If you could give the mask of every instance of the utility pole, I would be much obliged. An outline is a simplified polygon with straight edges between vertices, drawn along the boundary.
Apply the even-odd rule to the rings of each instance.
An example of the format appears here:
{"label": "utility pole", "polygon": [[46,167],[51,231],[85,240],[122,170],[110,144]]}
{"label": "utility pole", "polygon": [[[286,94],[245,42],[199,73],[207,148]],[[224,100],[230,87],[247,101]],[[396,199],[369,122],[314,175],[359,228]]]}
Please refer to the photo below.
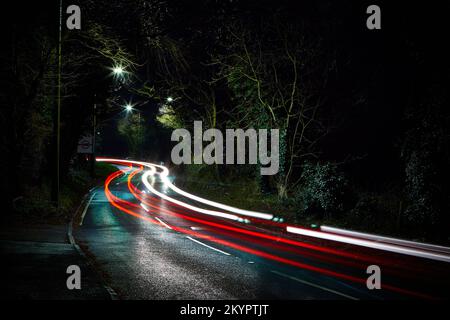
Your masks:
{"label": "utility pole", "polygon": [[138,115],[139,131],[140,147],[140,153],[139,151],[140,156],[140,160],[142,160],[142,156],[143,140],[142,128],[141,119],[141,113],[139,110]]}
{"label": "utility pole", "polygon": [[95,177],[95,157],[96,137],[96,94],[94,94],[93,114],[93,120],[92,118],[93,123],[92,140],[92,150],[91,169],[91,173],[92,177]]}
{"label": "utility pole", "polygon": [[59,17],[59,28],[58,51],[58,63],[57,98],[57,119],[56,123],[57,129],[57,151],[56,158],[57,158],[56,169],[57,181],[56,180],[57,187],[56,185],[57,193],[57,211],[60,212],[60,144],[61,140],[60,133],[61,108],[61,79],[62,57],[62,0],[60,0]]}

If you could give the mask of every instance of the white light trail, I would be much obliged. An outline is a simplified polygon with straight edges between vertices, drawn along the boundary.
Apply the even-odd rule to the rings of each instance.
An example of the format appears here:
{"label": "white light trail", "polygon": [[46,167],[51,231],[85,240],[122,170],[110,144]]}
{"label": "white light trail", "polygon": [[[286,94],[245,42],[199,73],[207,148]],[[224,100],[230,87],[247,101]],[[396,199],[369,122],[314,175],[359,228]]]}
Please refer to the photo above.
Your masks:
{"label": "white light trail", "polygon": [[274,217],[272,214],[250,211],[233,207],[202,198],[195,195],[189,193],[180,189],[171,183],[167,176],[161,176],[161,178],[166,185],[175,192],[186,197],[204,204],[221,209],[227,211],[242,215],[263,219],[270,220]]}
{"label": "white light trail", "polygon": [[312,237],[339,242],[376,249],[398,253],[413,256],[447,262],[450,262],[450,256],[436,253],[429,252],[422,250],[415,249],[391,244],[386,244],[368,240],[364,240],[350,237],[327,233],[311,230],[295,227],[287,226],[286,231],[292,233]]}
{"label": "white light trail", "polygon": [[209,200],[200,197],[189,193],[185,191],[180,189],[171,183],[168,177],[169,171],[166,167],[154,164],[147,163],[150,166],[155,166],[163,170],[160,172],[156,172],[156,174],[159,174],[161,179],[165,185],[175,192],[183,196],[204,204],[221,209],[227,211],[242,215],[249,216],[262,219],[271,220],[274,216],[271,214],[251,211],[233,207],[231,206]]}
{"label": "white light trail", "polygon": [[[160,165],[144,162],[137,161],[125,160],[106,158],[97,158],[96,161],[115,162],[119,162],[128,163],[132,164],[145,166],[151,170],[151,175],[158,174],[165,185],[172,190],[177,193],[185,197],[207,205],[237,214],[263,219],[270,220],[274,217],[272,214],[251,211],[242,209],[205,199],[189,193],[185,191],[180,189],[171,183],[171,182],[168,178],[169,172],[168,168]],[[162,169],[158,173],[156,168]]]}
{"label": "white light trail", "polygon": [[323,225],[320,228],[322,231],[354,237],[367,239],[379,242],[389,243],[421,249],[450,254],[450,248],[442,246],[405,240],[365,233],[354,231],[347,230]]}
{"label": "white light trail", "polygon": [[[290,226],[286,226],[286,230],[291,233],[333,241],[393,252],[402,254],[446,262],[450,262],[450,248],[435,245],[404,240],[368,234],[325,226],[321,226],[322,232]],[[243,219],[235,215],[225,213],[201,208],[194,206],[172,198],[154,189],[147,179],[153,178],[155,174],[158,174],[163,182],[172,190],[177,193],[193,200],[215,207],[242,215],[250,216],[269,220],[273,219],[273,215],[269,214],[245,210],[233,207],[198,197],[182,190],[173,185],[168,178],[169,172],[168,168],[160,165],[145,162],[107,158],[97,158],[96,161],[103,162],[109,162],[128,163],[134,165],[139,165],[148,168],[142,177],[142,181],[148,190],[158,196],[168,201],[197,212],[209,215],[216,216],[237,221],[243,221]],[[157,218],[162,224],[166,224]],[[162,170],[158,172],[156,168]]]}
{"label": "white light trail", "polygon": [[204,209],[194,206],[172,198],[164,194],[159,192],[155,189],[153,187],[148,181],[149,176],[151,175],[151,171],[146,171],[142,177],[142,180],[147,189],[156,195],[168,201],[179,205],[194,211],[205,214],[233,220],[236,221],[240,218],[239,217],[235,215]]}

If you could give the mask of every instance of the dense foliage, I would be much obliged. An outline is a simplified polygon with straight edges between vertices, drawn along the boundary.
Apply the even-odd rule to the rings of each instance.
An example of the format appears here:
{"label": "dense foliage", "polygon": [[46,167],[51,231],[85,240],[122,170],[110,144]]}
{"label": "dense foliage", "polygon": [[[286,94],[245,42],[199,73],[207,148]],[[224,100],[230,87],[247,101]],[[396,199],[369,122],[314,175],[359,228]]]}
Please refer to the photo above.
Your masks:
{"label": "dense foliage", "polygon": [[[96,1],[79,1],[83,14],[82,31],[64,32],[63,49],[62,172],[66,175],[74,157],[78,138],[91,124],[93,103],[97,104],[98,123],[114,115],[123,101],[139,101],[140,117],[136,112],[116,123],[114,129],[122,134],[130,156],[151,158],[154,154],[170,153],[168,133],[175,128],[191,128],[194,120],[202,120],[204,128],[277,128],[281,130],[279,174],[272,177],[260,177],[258,168],[249,166],[214,166],[210,176],[220,182],[236,177],[245,177],[267,197],[276,198],[279,205],[293,206],[299,216],[311,216],[376,227],[393,232],[415,230],[417,237],[448,241],[450,227],[449,204],[449,103],[450,51],[444,44],[447,17],[444,10],[427,9],[415,4],[382,3],[383,25],[381,30],[368,30],[365,25],[367,3],[349,1],[282,1],[208,0],[194,1],[138,0]],[[28,187],[48,184],[54,178],[55,128],[55,99],[57,48],[57,4],[53,2],[44,7],[35,3],[25,14],[16,8],[22,16],[9,24],[7,42],[0,52],[2,61],[1,94],[2,114],[0,127],[2,134],[1,152],[10,156],[2,158],[2,167],[10,168],[1,183],[9,206],[17,198],[29,194]],[[107,67],[121,63],[129,72],[125,80],[117,83]]]}

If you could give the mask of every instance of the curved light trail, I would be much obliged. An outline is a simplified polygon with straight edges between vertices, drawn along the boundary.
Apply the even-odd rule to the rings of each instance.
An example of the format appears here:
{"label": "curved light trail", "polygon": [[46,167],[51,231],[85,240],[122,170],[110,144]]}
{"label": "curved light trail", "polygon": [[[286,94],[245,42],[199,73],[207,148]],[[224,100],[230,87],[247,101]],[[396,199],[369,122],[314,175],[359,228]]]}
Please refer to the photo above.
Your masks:
{"label": "curved light trail", "polygon": [[[319,273],[328,276],[361,284],[366,284],[366,279],[346,274],[321,267],[314,266],[310,264],[301,262],[286,258],[257,249],[251,248],[245,245],[238,244],[227,240],[217,238],[213,236],[200,233],[186,228],[171,225],[170,229],[175,231],[219,244],[229,248],[244,252],[277,262],[285,264],[302,269]],[[156,220],[151,217],[146,216],[133,210],[134,209],[140,210],[141,206],[137,205],[126,200],[121,199],[113,195],[109,188],[109,186],[114,179],[124,173],[122,170],[113,173],[106,179],[104,188],[107,199],[112,205],[121,211],[135,217],[167,228],[167,224],[162,222],[160,219]],[[421,293],[386,284],[383,284],[383,288],[395,292],[424,299],[434,299],[431,296]]]}
{"label": "curved light trail", "polygon": [[[132,180],[136,174],[144,169],[138,169],[128,175],[128,188],[135,198],[141,202],[140,204],[146,212],[167,214],[172,217],[176,217],[213,228],[215,233],[225,234],[226,235],[232,233],[235,237],[238,236],[246,241],[249,241],[261,243],[266,240],[270,240],[270,246],[273,248],[301,255],[344,265],[360,268],[366,264],[362,265],[362,263],[391,265],[391,268],[385,271],[390,274],[405,275],[404,271],[397,261],[386,258],[381,259],[373,256],[364,255],[326,247],[286,238],[280,235],[273,235],[262,232],[258,232],[221,223],[217,223],[210,221],[193,217],[182,212],[174,211],[174,209],[170,210],[164,206],[159,206],[154,202],[157,198],[150,196],[145,191],[140,191],[137,187],[133,185]],[[409,269],[417,269],[413,266],[409,266]],[[245,239],[245,237],[252,237],[252,239]],[[406,276],[410,275],[409,271]],[[329,255],[339,256],[333,257]],[[292,246],[292,248],[287,246],[286,245]]]}
{"label": "curved light trail", "polygon": [[[377,236],[338,229],[330,230],[329,227],[320,228],[324,231],[318,231],[300,227],[281,224],[285,229],[289,233],[331,241],[338,242],[380,250],[446,262],[450,262],[450,248],[440,247],[438,253],[436,249],[432,250],[431,245],[423,244],[397,239],[384,237],[384,240]],[[269,214],[245,210],[208,200],[189,193],[178,188],[172,184],[168,178],[169,172],[168,168],[164,166],[140,161],[125,160],[108,158],[96,158],[99,161],[134,165],[149,168],[142,177],[142,181],[147,189],[159,197],[175,204],[202,214],[219,217],[235,221],[243,221],[240,217],[235,215],[217,211],[200,208],[168,196],[156,190],[148,181],[149,177],[158,174],[165,185],[178,194],[201,203],[241,215],[248,216],[265,220],[271,220],[274,216]],[[325,229],[331,231],[326,233]],[[162,170],[158,172],[156,168]]]}
{"label": "curved light trail", "polygon": [[197,212],[213,216],[219,217],[236,221],[241,220],[238,216],[210,210],[200,208],[183,202],[170,197],[156,190],[152,186],[148,181],[149,175],[150,177],[152,173],[150,171],[146,171],[142,177],[142,181],[148,190],[163,199],[178,205]]}
{"label": "curved light trail", "polygon": [[[185,197],[210,206],[241,215],[248,216],[261,219],[269,220],[273,219],[273,214],[264,213],[246,210],[234,207],[202,198],[198,196],[189,193],[177,187],[168,179],[169,171],[167,167],[155,164],[145,162],[126,160],[115,159],[101,158],[97,158],[96,161],[113,162],[120,162],[144,166],[150,169],[151,171],[150,175],[158,174],[163,182],[168,187],[176,193],[181,195]],[[161,172],[157,172],[155,168],[161,169]]]}

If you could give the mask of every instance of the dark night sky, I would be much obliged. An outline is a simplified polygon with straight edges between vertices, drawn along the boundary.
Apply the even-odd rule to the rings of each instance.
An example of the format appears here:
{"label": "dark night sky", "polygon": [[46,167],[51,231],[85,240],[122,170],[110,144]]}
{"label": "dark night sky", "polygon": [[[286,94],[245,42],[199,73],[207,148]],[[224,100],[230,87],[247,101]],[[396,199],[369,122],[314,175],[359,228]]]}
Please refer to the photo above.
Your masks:
{"label": "dark night sky", "polygon": [[[448,50],[445,46],[446,11],[438,9],[432,5],[425,6],[404,1],[376,1],[382,9],[382,30],[371,31],[365,27],[366,15],[365,10],[371,1],[246,1],[240,7],[239,14],[252,19],[270,14],[284,7],[290,19],[310,24],[312,30],[324,37],[324,41],[329,50],[336,50],[341,58],[337,63],[338,73],[334,79],[330,79],[329,93],[329,108],[342,117],[340,124],[323,142],[325,149],[324,157],[337,160],[343,160],[350,154],[358,155],[366,159],[360,162],[361,170],[358,174],[361,178],[386,176],[377,173],[389,171],[394,175],[399,173],[398,143],[400,136],[404,110],[409,99],[414,99],[417,88],[424,88],[434,81],[439,82],[448,81]],[[208,17],[211,13],[211,8],[200,3],[180,1],[173,17],[167,27],[167,31],[171,36],[183,38],[194,29],[207,29]],[[111,128],[110,139],[104,139],[106,153],[125,152],[121,141]],[[367,96],[367,102],[360,104],[348,99],[352,92],[361,92]],[[132,28],[133,22],[127,21],[131,29],[122,30],[129,40],[131,48],[137,44]],[[154,106],[147,105],[144,109],[155,110]],[[147,116],[152,117],[151,111]]]}
{"label": "dark night sky", "polygon": [[[433,3],[426,5],[404,1],[375,1],[382,9],[382,30],[370,31],[365,28],[365,9],[373,1],[242,1],[238,14],[252,19],[270,14],[282,8],[289,13],[288,18],[301,23],[308,23],[315,32],[324,37],[324,41],[330,50],[336,50],[342,59],[337,62],[338,74],[331,82],[329,90],[330,99],[339,103],[329,103],[329,108],[338,114],[342,111],[342,121],[340,126],[323,141],[326,152],[323,156],[337,160],[342,160],[350,153],[364,155],[368,155],[367,164],[371,170],[363,169],[366,174],[376,175],[378,168],[385,170],[391,168],[393,173],[398,172],[398,151],[396,147],[402,127],[403,112],[408,100],[413,100],[419,91],[429,87],[434,83],[448,83],[448,49],[446,45],[447,19],[448,10],[444,10]],[[182,37],[197,28],[207,29],[208,18],[215,1],[208,2],[211,6],[205,6],[202,2],[176,1],[175,9],[166,30],[172,37]],[[24,8],[16,2],[16,13],[7,17],[26,22],[15,26],[26,31],[36,20],[43,19],[50,26],[56,26],[53,22],[57,21],[57,1],[49,1],[46,9],[42,3],[31,2]],[[128,42],[130,48],[136,47],[140,41],[135,32],[135,21],[129,20],[120,12],[115,12],[112,7],[105,9],[105,19],[122,22],[117,29]],[[105,131],[104,148],[106,153],[124,153],[123,142],[111,127]],[[368,99],[367,103],[359,105],[350,100],[346,100],[352,92],[364,92]],[[156,110],[155,105],[142,106],[149,118],[153,116],[149,110]],[[148,123],[154,127],[153,119]]]}

